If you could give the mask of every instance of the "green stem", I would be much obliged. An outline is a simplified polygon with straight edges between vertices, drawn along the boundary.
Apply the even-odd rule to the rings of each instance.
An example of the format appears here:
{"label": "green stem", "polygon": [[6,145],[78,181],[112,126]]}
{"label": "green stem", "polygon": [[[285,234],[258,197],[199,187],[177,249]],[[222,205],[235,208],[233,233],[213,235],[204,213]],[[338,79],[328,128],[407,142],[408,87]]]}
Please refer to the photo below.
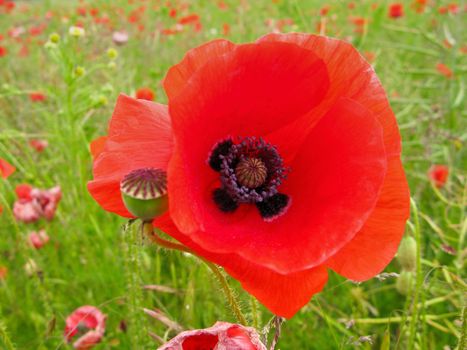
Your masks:
{"label": "green stem", "polygon": [[224,275],[218,267],[214,264],[208,261],[203,258],[198,256],[188,248],[180,244],[169,241],[162,238],[155,233],[152,225],[149,221],[149,223],[144,223],[143,230],[146,235],[155,243],[165,248],[173,250],[177,250],[189,253],[196,256],[202,260],[211,270],[214,274],[216,278],[219,282],[229,305],[238,322],[243,325],[247,325],[246,319],[242,312],[239,304],[232,289],[230,287]]}
{"label": "green stem", "polygon": [[6,326],[2,320],[0,320],[0,338],[5,346],[7,350],[14,350],[16,349],[11,340],[8,333]]}
{"label": "green stem", "polygon": [[461,334],[459,338],[459,341],[458,345],[457,350],[462,350],[467,348],[467,324],[466,320],[467,316],[467,307],[464,306],[462,312],[462,325]]}
{"label": "green stem", "polygon": [[218,267],[214,264],[206,260],[202,259],[205,263],[212,271],[219,282],[226,297],[229,305],[238,322],[243,325],[247,325],[246,319],[242,312],[239,304],[236,298],[234,293],[230,287],[224,275]]}
{"label": "green stem", "polygon": [[123,228],[123,234],[124,246],[123,248],[125,261],[128,296],[128,306],[129,310],[132,347],[134,349],[142,348],[147,331],[143,313],[142,301],[143,297],[142,293],[141,270],[141,257],[138,248],[141,248],[142,242],[141,237],[141,233],[138,229],[139,227],[136,222],[130,222]]}
{"label": "green stem", "polygon": [[415,201],[411,197],[411,206],[413,214],[413,218],[415,225],[414,233],[417,244],[416,265],[416,284],[413,292],[412,305],[412,310],[409,329],[409,333],[408,348],[410,349],[414,348],[416,329],[418,318],[418,304],[423,282],[423,278],[421,268],[421,247],[420,226],[418,208]]}

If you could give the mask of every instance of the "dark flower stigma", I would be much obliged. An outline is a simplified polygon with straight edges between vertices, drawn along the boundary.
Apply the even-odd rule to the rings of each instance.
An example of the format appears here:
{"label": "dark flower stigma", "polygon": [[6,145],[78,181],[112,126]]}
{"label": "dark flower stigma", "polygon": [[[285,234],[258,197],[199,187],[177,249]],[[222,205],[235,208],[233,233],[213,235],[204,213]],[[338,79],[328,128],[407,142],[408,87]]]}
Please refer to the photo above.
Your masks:
{"label": "dark flower stigma", "polygon": [[241,203],[255,204],[260,214],[266,221],[270,221],[283,214],[288,208],[290,201],[288,196],[278,192],[278,188],[286,177],[288,171],[284,166],[283,161],[276,148],[261,138],[251,137],[240,138],[236,143],[230,138],[221,141],[216,144],[210,154],[208,162],[212,169],[220,173],[221,187],[214,190],[212,197],[219,209],[224,212],[234,212]]}

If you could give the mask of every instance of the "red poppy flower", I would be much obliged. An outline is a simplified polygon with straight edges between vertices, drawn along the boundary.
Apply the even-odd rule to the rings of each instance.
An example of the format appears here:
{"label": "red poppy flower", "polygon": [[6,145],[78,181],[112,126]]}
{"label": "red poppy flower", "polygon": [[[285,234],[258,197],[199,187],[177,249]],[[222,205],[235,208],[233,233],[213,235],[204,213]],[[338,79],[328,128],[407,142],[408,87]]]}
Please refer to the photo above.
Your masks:
{"label": "red poppy flower", "polygon": [[436,187],[440,188],[444,186],[447,180],[449,173],[449,169],[447,166],[443,165],[434,165],[429,169],[428,174],[428,176],[430,180],[434,183]]}
{"label": "red poppy flower", "polygon": [[403,8],[403,4],[401,3],[393,3],[395,4],[391,4],[389,8],[389,17],[394,18],[398,18],[403,16],[404,15]]}
{"label": "red poppy flower", "polygon": [[26,223],[30,223],[35,222],[42,217],[48,220],[52,220],[57,209],[58,204],[61,199],[61,190],[59,186],[54,187],[48,190],[41,190],[24,184],[17,186],[16,191],[18,199],[14,204],[13,209],[13,214],[17,220]]}
{"label": "red poppy flower", "polygon": [[40,153],[44,151],[48,146],[48,141],[45,140],[33,139],[31,141],[30,139],[29,145],[36,150],[36,151]]}
{"label": "red poppy flower", "polygon": [[5,280],[8,272],[8,268],[4,266],[1,266],[0,264],[0,281],[3,280]]}
{"label": "red poppy flower", "polygon": [[255,329],[249,327],[245,327],[237,324],[232,324],[224,322],[217,322],[214,326],[205,329],[185,331],[181,333],[167,343],[160,347],[158,350],[193,350],[208,349],[219,350],[223,349],[260,350],[266,350],[266,348],[261,342]]}
{"label": "red poppy flower", "polygon": [[46,95],[41,92],[33,92],[29,94],[30,100],[33,102],[43,102],[47,99]]}
{"label": "red poppy flower", "polygon": [[137,99],[141,99],[151,101],[153,101],[155,97],[155,93],[149,88],[145,87],[138,89],[135,94]]}
{"label": "red poppy flower", "polygon": [[454,74],[450,68],[446,65],[443,63],[440,62],[436,64],[436,68],[439,73],[448,79],[449,79],[453,78]]}
{"label": "red poppy flower", "polygon": [[10,164],[5,160],[1,158],[0,159],[0,177],[4,179],[6,179],[10,176],[15,172],[16,168]]}
{"label": "red poppy flower", "polygon": [[0,57],[3,57],[7,55],[8,51],[5,47],[1,46],[0,47]]}
{"label": "red poppy flower", "polygon": [[41,249],[44,245],[48,243],[50,239],[45,230],[42,229],[37,232],[35,231],[31,232],[28,237],[29,238],[29,242],[33,248],[37,249]]}
{"label": "red poppy flower", "polygon": [[66,325],[64,333],[67,342],[71,342],[76,336],[78,339],[73,343],[73,347],[78,350],[91,349],[92,347],[100,342],[104,335],[105,329],[105,322],[106,316],[97,308],[93,306],[81,306],[72,313],[66,320]]}
{"label": "red poppy flower", "polygon": [[237,45],[225,40],[215,40],[190,51],[181,62],[170,69],[164,81],[170,107],[121,95],[118,99],[106,139],[100,139],[94,149],[94,180],[87,184],[91,194],[104,209],[131,218],[119,195],[119,185],[124,176],[136,169],[156,168],[167,170],[169,212],[155,220],[154,224],[199,255],[220,265],[274,313],[289,318],[325,286],[328,267],[349,279],[363,281],[382,271],[395,254],[409,214],[409,192],[400,158],[401,147],[398,126],[383,89],[371,66],[349,43],[324,37],[304,34],[270,34],[253,43]]}

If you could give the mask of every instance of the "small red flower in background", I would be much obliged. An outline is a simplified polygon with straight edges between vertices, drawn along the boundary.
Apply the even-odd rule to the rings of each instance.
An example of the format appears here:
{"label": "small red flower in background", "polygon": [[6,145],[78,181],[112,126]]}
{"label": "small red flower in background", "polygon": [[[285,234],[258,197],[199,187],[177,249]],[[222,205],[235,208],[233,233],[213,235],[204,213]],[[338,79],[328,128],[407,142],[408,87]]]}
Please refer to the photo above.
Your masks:
{"label": "small red flower in background", "polygon": [[7,55],[8,51],[5,47],[1,46],[0,47],[0,57],[3,57]]}
{"label": "small red flower in background", "polygon": [[454,14],[458,14],[460,12],[460,8],[458,4],[454,3],[452,3],[447,6],[448,10],[449,13]]}
{"label": "small red flower in background", "polygon": [[29,97],[32,102],[42,102],[46,101],[47,98],[45,94],[41,92],[33,92],[29,94]]}
{"label": "small red flower in background", "polygon": [[10,176],[15,172],[16,168],[10,164],[5,160],[1,158],[0,159],[0,177],[4,179],[6,179]]}
{"label": "small red flower in background", "polygon": [[38,152],[40,153],[44,151],[48,146],[48,141],[45,140],[33,139],[31,141],[30,139],[29,145]]}
{"label": "small red flower in background", "polygon": [[104,209],[131,218],[121,199],[120,182],[131,171],[146,168],[167,170],[169,212],[153,221],[154,225],[202,257],[224,267],[231,276],[239,280],[244,288],[278,316],[291,317],[325,286],[329,268],[351,280],[364,281],[382,271],[395,255],[409,214],[409,191],[400,159],[401,143],[397,123],[383,89],[370,65],[349,43],[325,37],[303,34],[270,34],[253,43],[237,45],[225,40],[215,40],[189,51],[181,62],[170,69],[164,81],[169,106],[120,95],[105,139],[101,138],[92,146],[94,158],[94,180],[87,185],[90,193]]}
{"label": "small red flower in background", "polygon": [[394,3],[389,6],[389,17],[394,18],[399,18],[403,16],[404,14],[403,4],[401,3]]}
{"label": "small red flower in background", "polygon": [[0,266],[0,281],[3,280],[5,280],[8,273],[8,268],[5,266]]}
{"label": "small red flower in background", "polygon": [[155,97],[155,92],[149,88],[147,87],[142,87],[144,88],[140,88],[136,91],[135,95],[137,99],[141,99],[150,101],[154,101]]}
{"label": "small red flower in background", "polygon": [[453,77],[454,75],[452,71],[448,66],[443,63],[439,62],[441,63],[437,63],[436,68],[439,73],[448,79],[454,78]]}
{"label": "small red flower in background", "polygon": [[35,231],[31,232],[28,237],[29,241],[30,244],[36,249],[40,249],[46,244],[49,242],[49,237],[44,229],[42,229],[37,232]]}
{"label": "small red flower in background", "polygon": [[66,320],[66,324],[64,334],[65,338],[68,343],[72,342],[74,338],[78,338],[73,343],[73,348],[80,350],[90,349],[101,341],[104,335],[105,329],[105,322],[106,316],[97,308],[93,306],[81,306],[72,313]]}
{"label": "small red flower in background", "polygon": [[448,178],[449,173],[449,169],[447,166],[443,165],[434,165],[429,169],[428,174],[428,176],[430,180],[434,183],[436,187],[440,188],[444,186]]}
{"label": "small red flower in background", "polygon": [[13,214],[17,220],[26,223],[31,223],[36,221],[43,217],[48,220],[52,220],[55,214],[57,207],[62,195],[59,185],[48,190],[42,190],[23,184],[16,187],[16,193],[18,198],[13,207]]}
{"label": "small red flower in background", "polygon": [[184,25],[190,24],[194,23],[199,22],[200,18],[199,15],[195,14],[191,14],[180,18],[178,21],[179,24]]}
{"label": "small red flower in background", "polygon": [[329,5],[326,5],[322,7],[321,8],[319,12],[320,15],[322,16],[326,16],[329,12],[331,8]]}
{"label": "small red flower in background", "polygon": [[254,328],[246,327],[236,324],[232,324],[224,322],[217,322],[214,326],[204,329],[186,331],[181,333],[162,346],[157,350],[200,350],[204,349],[223,350],[266,350],[266,348],[261,342],[258,334]]}
{"label": "small red flower in background", "polygon": [[177,10],[175,8],[171,8],[173,9],[170,9],[169,14],[170,17],[172,18],[176,18],[177,14]]}

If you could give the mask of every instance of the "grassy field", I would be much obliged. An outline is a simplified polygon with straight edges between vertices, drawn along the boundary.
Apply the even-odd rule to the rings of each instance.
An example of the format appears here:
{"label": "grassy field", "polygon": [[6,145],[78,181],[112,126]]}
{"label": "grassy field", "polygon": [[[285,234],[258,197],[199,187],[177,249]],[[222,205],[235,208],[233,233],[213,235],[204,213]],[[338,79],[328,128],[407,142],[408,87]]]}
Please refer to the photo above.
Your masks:
{"label": "grassy field", "polygon": [[[186,254],[166,252],[147,242],[138,242],[121,233],[123,219],[102,210],[88,194],[86,183],[91,177],[90,141],[105,133],[117,95],[122,91],[132,96],[139,87],[151,87],[158,102],[167,102],[161,83],[168,68],[180,60],[188,49],[213,38],[224,37],[237,43],[251,41],[273,30],[319,33],[351,41],[373,65],[387,92],[399,122],[403,143],[403,161],[413,197],[411,218],[406,233],[416,238],[419,253],[416,272],[412,277],[413,286],[405,296],[396,288],[397,277],[377,278],[357,285],[332,273],[326,288],[293,318],[285,323],[278,349],[462,349],[460,336],[466,337],[465,309],[466,301],[466,168],[467,117],[465,99],[467,65],[466,10],[463,6],[445,8],[451,1],[404,2],[404,14],[397,19],[388,16],[389,2],[383,1],[268,1],[168,1],[147,0],[89,1],[16,1],[14,10],[0,4],[0,156],[18,169],[8,180],[0,180],[0,265],[9,271],[0,280],[0,349],[62,349],[68,347],[63,339],[64,320],[75,308],[86,304],[98,306],[107,316],[106,335],[96,349],[153,349],[160,345],[148,332],[167,340],[176,334],[167,325],[144,314],[140,308],[156,309],[185,329],[211,326],[216,320],[235,321],[224,299],[217,281],[206,265]],[[24,182],[42,189],[60,185],[63,195],[55,219],[31,224],[16,222],[12,211],[16,186]],[[273,316],[241,289],[235,281],[229,279],[249,317],[253,308],[259,307],[258,329]],[[433,164],[444,164],[450,169],[446,185],[439,188],[431,183],[427,174]],[[50,242],[39,250],[29,247],[28,233],[42,228],[50,235]],[[130,37],[126,45],[116,46],[112,40],[113,30],[126,30]],[[49,145],[41,154],[29,145],[33,139],[47,140]],[[86,29],[84,37],[76,38],[68,34],[71,25],[81,25]],[[197,14],[200,18],[186,25],[176,25],[181,17]],[[33,91],[46,95],[46,101],[33,102],[31,98]],[[402,269],[394,260],[385,271],[399,273]],[[167,286],[168,292],[142,288],[147,285]],[[48,40],[53,32],[61,37],[55,45]]]}

